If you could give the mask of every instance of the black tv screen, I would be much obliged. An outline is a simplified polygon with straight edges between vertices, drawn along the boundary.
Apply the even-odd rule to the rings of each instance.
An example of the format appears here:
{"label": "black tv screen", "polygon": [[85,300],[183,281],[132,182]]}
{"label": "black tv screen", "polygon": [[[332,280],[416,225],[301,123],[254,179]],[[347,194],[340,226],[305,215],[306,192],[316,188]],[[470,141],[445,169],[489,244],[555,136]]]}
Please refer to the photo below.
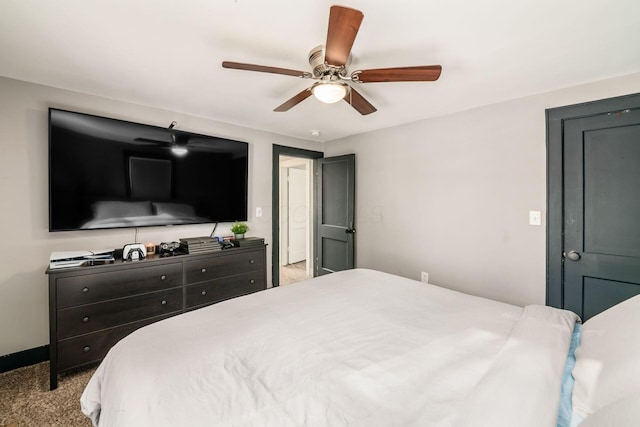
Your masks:
{"label": "black tv screen", "polygon": [[49,115],[49,231],[156,226],[241,221],[247,220],[248,164],[248,143],[182,131],[50,108]]}

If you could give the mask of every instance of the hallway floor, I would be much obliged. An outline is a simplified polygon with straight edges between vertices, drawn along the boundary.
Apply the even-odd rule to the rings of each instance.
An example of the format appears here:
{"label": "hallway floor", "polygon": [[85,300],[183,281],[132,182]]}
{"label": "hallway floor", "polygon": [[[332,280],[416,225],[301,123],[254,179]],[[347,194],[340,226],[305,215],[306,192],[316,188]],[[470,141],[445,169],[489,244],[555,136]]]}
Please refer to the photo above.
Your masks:
{"label": "hallway floor", "polygon": [[300,262],[280,267],[280,285],[284,285],[293,283],[297,282],[311,278],[312,277],[306,274],[306,260]]}

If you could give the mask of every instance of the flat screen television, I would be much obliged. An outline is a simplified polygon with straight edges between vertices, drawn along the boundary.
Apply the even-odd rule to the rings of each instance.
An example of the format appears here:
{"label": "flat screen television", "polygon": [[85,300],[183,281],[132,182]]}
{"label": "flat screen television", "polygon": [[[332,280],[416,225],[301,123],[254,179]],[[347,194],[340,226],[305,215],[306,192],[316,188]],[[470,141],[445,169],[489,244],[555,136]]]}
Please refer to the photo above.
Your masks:
{"label": "flat screen television", "polygon": [[248,144],[244,142],[102,117],[52,108],[49,108],[49,231],[58,231],[177,225],[240,221],[247,221],[248,167]]}

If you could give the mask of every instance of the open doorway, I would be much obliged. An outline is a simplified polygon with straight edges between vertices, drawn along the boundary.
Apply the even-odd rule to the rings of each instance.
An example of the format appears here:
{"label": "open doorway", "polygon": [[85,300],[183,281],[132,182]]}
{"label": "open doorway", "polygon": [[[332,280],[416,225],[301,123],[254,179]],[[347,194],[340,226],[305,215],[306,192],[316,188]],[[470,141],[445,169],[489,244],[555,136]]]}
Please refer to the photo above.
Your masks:
{"label": "open doorway", "polygon": [[279,202],[280,210],[280,285],[285,285],[307,279],[313,276],[313,232],[313,164],[311,159],[281,155],[279,159],[280,177],[280,198]]}
{"label": "open doorway", "polygon": [[[281,176],[289,176],[291,171],[281,172],[281,161],[297,161],[289,158],[310,160],[305,167],[308,173],[309,181],[308,188],[309,196],[304,196],[309,202],[305,210],[309,237],[305,243],[305,264],[302,270],[311,277],[343,270],[355,268],[355,154],[348,154],[324,159],[323,153],[273,144],[272,165],[272,286],[280,286],[280,270],[282,266],[289,265],[295,258],[287,254],[281,257],[281,246],[289,245],[289,241],[281,245],[281,230],[287,225],[285,233],[300,233],[287,227],[290,222],[282,223],[280,193],[283,186]],[[287,196],[286,209],[289,216],[289,205],[295,208],[295,203],[290,203]],[[294,169],[293,164],[283,163],[283,169]],[[288,192],[299,190],[286,188]]]}
{"label": "open doorway", "polygon": [[314,160],[323,157],[323,153],[319,152],[289,147],[274,145],[273,152],[273,239],[272,268],[273,286],[294,283],[314,276],[314,256],[313,241],[315,221],[313,204],[314,198]]}

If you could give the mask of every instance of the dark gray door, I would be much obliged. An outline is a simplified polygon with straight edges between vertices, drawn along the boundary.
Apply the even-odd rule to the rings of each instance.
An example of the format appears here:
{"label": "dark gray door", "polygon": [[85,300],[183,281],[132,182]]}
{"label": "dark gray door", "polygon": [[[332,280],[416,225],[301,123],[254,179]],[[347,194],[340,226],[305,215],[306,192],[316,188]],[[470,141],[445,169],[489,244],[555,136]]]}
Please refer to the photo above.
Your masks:
{"label": "dark gray door", "polygon": [[316,276],[354,268],[354,243],[355,238],[354,217],[355,191],[355,154],[317,159],[316,180],[317,185],[316,198],[316,225],[315,254],[316,258],[315,269]]}
{"label": "dark gray door", "polygon": [[585,320],[607,308],[640,292],[640,110],[623,110],[594,116],[565,120],[563,140],[564,183],[563,232],[564,282],[563,293],[564,307],[577,313]]}

